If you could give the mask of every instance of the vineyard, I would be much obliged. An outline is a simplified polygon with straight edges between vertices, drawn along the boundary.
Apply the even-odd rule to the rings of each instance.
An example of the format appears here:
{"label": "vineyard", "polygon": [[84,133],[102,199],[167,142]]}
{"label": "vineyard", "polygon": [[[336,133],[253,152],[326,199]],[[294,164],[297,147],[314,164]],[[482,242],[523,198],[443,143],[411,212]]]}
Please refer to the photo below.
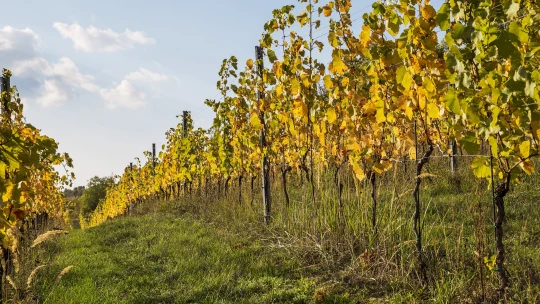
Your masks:
{"label": "vineyard", "polygon": [[[11,72],[3,69],[1,81],[2,92],[1,96],[0,137],[1,141],[0,158],[0,187],[2,195],[2,211],[0,215],[1,263],[2,274],[0,290],[0,297],[2,301],[10,299],[17,299],[32,286],[24,287],[30,273],[26,273],[22,265],[32,265],[34,261],[33,249],[39,242],[36,237],[47,227],[45,223],[62,228],[68,215],[67,210],[68,204],[61,192],[62,187],[70,185],[74,175],[68,171],[73,164],[68,154],[62,154],[58,152],[58,145],[53,139],[41,134],[34,126],[26,122],[23,112],[23,106],[16,87],[10,87]],[[65,174],[61,175],[54,167],[60,167]],[[36,239],[35,243],[27,243],[28,239],[32,240]]]}
{"label": "vineyard", "polygon": [[[192,213],[204,220],[256,239],[261,245],[285,252],[322,273],[314,301],[324,302],[326,296],[340,291],[393,302],[476,303],[516,302],[533,303],[540,301],[540,223],[538,206],[540,177],[535,171],[540,150],[540,14],[540,4],[531,0],[469,1],[451,0],[436,8],[427,0],[380,1],[364,8],[353,6],[350,0],[337,0],[321,3],[317,0],[298,0],[299,4],[274,9],[254,50],[254,58],[237,59],[234,55],[222,61],[217,84],[220,97],[203,101],[215,114],[210,129],[195,128],[190,112],[184,111],[178,126],[165,131],[166,143],[125,167],[94,211],[79,218],[81,227],[90,231],[112,219],[150,212]],[[58,144],[26,121],[18,91],[10,85],[11,72],[3,70],[0,123],[0,186],[2,197],[0,228],[2,281],[0,288],[2,300],[26,298],[32,288],[31,279],[39,268],[19,270],[21,264],[37,265],[35,248],[48,227],[59,228],[44,235],[59,234],[70,221],[69,204],[61,191],[74,180],[70,155],[58,153]],[[197,229],[186,223],[167,226]],[[239,267],[243,266],[233,253],[230,258]]]}
{"label": "vineyard", "polygon": [[[213,210],[230,221],[255,221],[299,239],[309,238],[320,247],[319,259],[327,262],[328,267],[350,263],[360,256],[366,273],[408,274],[421,291],[436,288],[446,276],[437,272],[454,262],[459,263],[457,275],[468,276],[471,300],[501,299],[524,292],[523,285],[512,282],[508,268],[505,235],[509,194],[514,187],[539,182],[527,177],[535,172],[534,157],[538,156],[540,135],[539,83],[540,18],[535,14],[540,7],[535,1],[449,1],[436,10],[428,1],[375,2],[369,12],[363,14],[361,28],[353,25],[357,11],[348,0],[338,0],[322,4],[317,1],[299,0],[303,10],[297,14],[293,5],[273,10],[273,18],[266,23],[254,58],[246,60],[245,69],[239,70],[239,60],[233,56],[223,61],[217,86],[222,98],[204,101],[216,114],[210,130],[194,129],[189,113],[184,113],[182,123],[166,132],[167,142],[159,153],[146,152],[147,159],[128,166],[116,185],[108,190],[106,199],[88,219],[81,218],[84,227],[96,226],[109,219],[124,215],[152,200],[171,200],[200,205],[198,209]],[[451,228],[462,227],[456,248],[450,248],[456,235],[443,228],[450,208],[468,208],[461,223],[455,218]],[[440,200],[436,187],[444,187],[455,198]],[[323,50],[331,54],[331,62],[322,62],[314,56]],[[309,29],[309,36],[303,38],[295,29]],[[447,253],[441,253],[434,243],[443,242]],[[438,229],[429,223],[427,219],[440,221]],[[466,256],[454,256],[472,245]],[[463,237],[473,244],[459,244]]]}

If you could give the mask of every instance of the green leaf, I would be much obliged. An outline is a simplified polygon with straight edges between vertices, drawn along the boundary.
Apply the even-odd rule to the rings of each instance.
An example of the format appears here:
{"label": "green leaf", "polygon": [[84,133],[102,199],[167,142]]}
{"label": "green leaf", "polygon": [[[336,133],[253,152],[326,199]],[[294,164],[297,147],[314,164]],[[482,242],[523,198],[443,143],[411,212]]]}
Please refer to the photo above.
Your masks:
{"label": "green leaf", "polygon": [[452,112],[456,114],[461,114],[461,109],[460,104],[457,98],[456,93],[454,88],[449,88],[446,94],[445,99],[447,108]]}
{"label": "green leaf", "polygon": [[529,38],[528,32],[523,28],[519,22],[515,21],[513,22],[511,22],[509,26],[509,32],[517,37],[517,41],[518,40],[522,42],[528,42]]}
{"label": "green leaf", "polygon": [[492,45],[494,45],[497,47],[499,56],[503,58],[511,58],[515,56],[521,56],[520,52],[519,51],[516,47],[511,41],[517,39],[513,39],[514,35],[507,34],[509,33],[504,31],[499,35],[499,38],[494,41],[493,41]]}
{"label": "green leaf", "polygon": [[459,141],[460,144],[469,155],[473,155],[478,153],[480,146],[477,142],[476,135],[476,134],[472,132],[468,132],[465,136],[465,137],[461,138]]}
{"label": "green leaf", "polygon": [[388,20],[388,32],[394,37],[398,35],[401,22],[401,21],[397,15],[398,14],[393,13],[392,14]]}
{"label": "green leaf", "polygon": [[439,26],[442,31],[446,31],[450,26],[450,5],[447,3],[443,3],[445,4],[442,4],[438,12],[437,13],[437,22]]}
{"label": "green leaf", "polygon": [[384,14],[386,11],[385,6],[382,4],[378,2],[374,2],[372,6],[373,10],[373,13],[377,15],[378,14]]}
{"label": "green leaf", "polygon": [[277,57],[274,51],[270,49],[268,49],[267,52],[268,58],[271,63],[275,63],[273,62],[277,61]]}
{"label": "green leaf", "polygon": [[515,71],[514,78],[513,76],[514,81],[526,81],[528,78],[528,74],[526,70],[523,66],[520,66],[516,72]]}

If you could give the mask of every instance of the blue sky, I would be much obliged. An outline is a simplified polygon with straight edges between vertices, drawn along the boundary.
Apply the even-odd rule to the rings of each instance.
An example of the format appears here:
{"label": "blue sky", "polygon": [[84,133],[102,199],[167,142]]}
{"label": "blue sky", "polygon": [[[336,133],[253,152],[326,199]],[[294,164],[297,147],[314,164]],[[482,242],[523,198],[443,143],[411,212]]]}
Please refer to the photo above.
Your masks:
{"label": "blue sky", "polygon": [[[124,167],[151,147],[152,143],[163,144],[165,131],[179,122],[176,116],[184,110],[191,110],[197,127],[208,127],[213,117],[212,111],[202,104],[205,99],[216,97],[217,72],[223,59],[235,54],[241,64],[253,56],[254,48],[273,9],[294,3],[298,8],[305,6],[292,0],[254,0],[202,1],[166,0],[150,2],[137,0],[93,1],[55,0],[20,0],[3,2],[2,7],[4,12],[0,26],[0,63],[14,72],[12,84],[17,85],[24,103],[28,121],[59,142],[61,150],[69,153],[74,160],[76,179],[75,185],[83,185],[94,175],[102,176],[121,173]],[[373,1],[353,0],[353,13],[369,4]],[[355,15],[360,18],[366,10]]]}

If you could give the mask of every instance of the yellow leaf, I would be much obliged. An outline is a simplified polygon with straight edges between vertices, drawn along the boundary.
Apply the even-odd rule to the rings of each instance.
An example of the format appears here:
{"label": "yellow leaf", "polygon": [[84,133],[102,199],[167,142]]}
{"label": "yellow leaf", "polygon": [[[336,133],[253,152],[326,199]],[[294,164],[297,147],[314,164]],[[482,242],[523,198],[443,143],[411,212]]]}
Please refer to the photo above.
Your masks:
{"label": "yellow leaf", "polygon": [[344,77],[342,80],[342,85],[343,87],[347,87],[349,83],[349,79],[348,77]]}
{"label": "yellow leaf", "polygon": [[412,160],[416,160],[416,150],[414,146],[410,148],[409,151],[409,158]]}
{"label": "yellow leaf", "polygon": [[283,74],[283,70],[282,63],[278,61],[274,63],[273,71],[274,71],[276,78],[280,78]]}
{"label": "yellow leaf", "polygon": [[305,118],[303,117],[307,117],[308,111],[307,105],[302,101],[295,101],[294,103],[294,107],[293,114],[298,117]]}
{"label": "yellow leaf", "polygon": [[330,124],[332,124],[336,119],[336,113],[334,108],[332,107],[328,109],[326,115],[327,113],[327,119]]}
{"label": "yellow leaf", "polygon": [[376,112],[377,108],[375,104],[371,99],[370,101],[366,103],[363,107],[364,113],[367,114],[371,114]]}
{"label": "yellow leaf", "polygon": [[431,93],[435,92],[435,87],[431,79],[427,77],[425,77],[423,81],[423,86],[426,90],[426,91]]}
{"label": "yellow leaf", "polygon": [[526,160],[521,163],[520,162],[520,166],[524,172],[528,175],[530,175],[534,173],[535,171],[534,166],[531,160],[529,159]]}
{"label": "yellow leaf", "polygon": [[279,84],[275,87],[276,93],[279,97],[280,96],[283,94],[283,85],[281,84]]}
{"label": "yellow leaf", "polygon": [[376,114],[376,120],[378,124],[382,123],[386,121],[386,117],[385,115],[384,108],[378,108]]}
{"label": "yellow leaf", "polygon": [[430,103],[429,103],[427,107],[428,117],[431,118],[437,119],[440,118],[439,108],[438,108],[436,104]]}
{"label": "yellow leaf", "polygon": [[250,121],[253,127],[257,130],[259,130],[261,126],[259,117],[253,113],[252,112],[250,119]]}
{"label": "yellow leaf", "polygon": [[358,142],[352,138],[349,138],[349,139],[346,146],[348,151],[359,151],[361,148]]}
{"label": "yellow leaf", "polygon": [[332,8],[329,6],[327,5],[323,7],[323,12],[325,17],[330,17],[332,14]]}
{"label": "yellow leaf", "polygon": [[291,83],[291,92],[293,96],[298,96],[300,93],[300,84],[298,80],[297,79],[293,79]]}
{"label": "yellow leaf", "polygon": [[526,158],[530,156],[530,141],[528,140],[526,140],[520,144],[519,147],[520,152],[521,156],[521,157]]}
{"label": "yellow leaf", "polygon": [[387,171],[392,168],[393,164],[391,161],[381,161],[381,163],[378,163],[374,164],[373,168],[376,173],[378,174],[382,174],[382,173]]}
{"label": "yellow leaf", "polygon": [[411,87],[413,80],[413,79],[410,74],[406,71],[405,72],[402,77],[401,85],[406,89],[404,90],[409,90]]}
{"label": "yellow leaf", "polygon": [[386,118],[389,123],[394,123],[396,120],[394,116],[390,111],[389,113],[388,113]]}
{"label": "yellow leaf", "polygon": [[371,30],[369,26],[363,25],[362,26],[362,31],[360,35],[360,41],[363,47],[367,47],[369,41],[371,36]]}
{"label": "yellow leaf", "polygon": [[420,8],[422,17],[429,20],[430,19],[434,18],[436,15],[437,14],[435,10],[430,4],[423,6]]}
{"label": "yellow leaf", "polygon": [[329,35],[328,36],[329,44],[334,48],[336,48],[337,47],[339,42],[337,37],[334,31],[330,31]]}
{"label": "yellow leaf", "polygon": [[531,123],[531,127],[533,135],[533,136],[537,142],[540,141],[540,121],[536,120]]}
{"label": "yellow leaf", "polygon": [[476,157],[472,163],[471,166],[473,169],[474,175],[479,178],[489,178],[491,175],[491,169],[489,165],[488,164],[488,158],[486,157]]}
{"label": "yellow leaf", "polygon": [[248,69],[253,69],[253,61],[254,60],[251,59],[247,60],[246,65],[250,68]]}
{"label": "yellow leaf", "polygon": [[332,79],[330,75],[325,75],[323,79],[325,87],[327,88],[325,89],[331,90],[333,86],[333,84]]}
{"label": "yellow leaf", "polygon": [[342,60],[340,56],[337,53],[333,55],[333,60],[329,68],[330,72],[335,73],[333,74],[340,75],[344,73],[344,72],[348,70],[348,68]]}
{"label": "yellow leaf", "polygon": [[410,119],[414,118],[413,117],[413,111],[411,107],[409,106],[408,105],[405,109],[406,116]]}
{"label": "yellow leaf", "polygon": [[360,181],[364,179],[365,177],[364,171],[362,169],[360,165],[357,161],[351,161],[351,165],[354,172],[356,176]]}

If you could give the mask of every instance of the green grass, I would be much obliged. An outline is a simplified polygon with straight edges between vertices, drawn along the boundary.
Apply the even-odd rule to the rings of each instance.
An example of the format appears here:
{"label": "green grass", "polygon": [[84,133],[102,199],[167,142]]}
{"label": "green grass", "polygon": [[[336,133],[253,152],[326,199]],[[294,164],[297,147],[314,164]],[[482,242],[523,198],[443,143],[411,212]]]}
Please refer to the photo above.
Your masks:
{"label": "green grass", "polygon": [[[35,285],[36,297],[39,303],[250,303],[305,303],[314,297],[315,280],[301,277],[296,269],[300,268],[298,261],[278,251],[272,250],[240,237],[211,229],[197,221],[185,217],[177,218],[160,214],[114,220],[88,230],[73,230],[68,236],[48,244],[49,266],[39,274]],[[59,284],[54,283],[58,274],[68,265],[75,265],[73,269],[62,278]]]}
{"label": "green grass", "polygon": [[[446,159],[429,163],[426,169],[433,176],[424,180],[421,189],[424,256],[428,271],[428,284],[422,285],[418,278],[414,235],[412,231],[413,205],[411,191],[414,181],[413,168],[396,167],[378,178],[378,234],[374,233],[371,224],[371,187],[365,182],[355,183],[350,171],[341,171],[344,185],[343,207],[339,206],[332,172],[322,172],[317,187],[316,202],[310,199],[309,185],[296,174],[289,174],[290,208],[284,204],[279,176],[275,177],[272,184],[273,220],[269,227],[262,224],[260,191],[256,192],[253,206],[250,201],[251,193],[244,183],[241,203],[238,188],[232,182],[228,195],[217,195],[216,187],[210,187],[208,197],[196,192],[170,201],[149,201],[137,206],[137,213],[144,216],[113,220],[86,231],[75,230],[66,238],[47,244],[48,268],[39,274],[35,287],[39,303],[135,303],[456,303],[496,303],[497,274],[483,261],[495,253],[494,246],[491,191],[486,182],[477,180],[470,172],[470,164],[463,161],[460,170],[453,177],[448,171]],[[537,303],[540,299],[540,233],[539,198],[540,174],[536,173],[514,186],[506,198],[506,221],[505,225],[506,267],[512,279],[507,303]],[[57,275],[65,266],[77,266],[57,285],[53,284]]]}

